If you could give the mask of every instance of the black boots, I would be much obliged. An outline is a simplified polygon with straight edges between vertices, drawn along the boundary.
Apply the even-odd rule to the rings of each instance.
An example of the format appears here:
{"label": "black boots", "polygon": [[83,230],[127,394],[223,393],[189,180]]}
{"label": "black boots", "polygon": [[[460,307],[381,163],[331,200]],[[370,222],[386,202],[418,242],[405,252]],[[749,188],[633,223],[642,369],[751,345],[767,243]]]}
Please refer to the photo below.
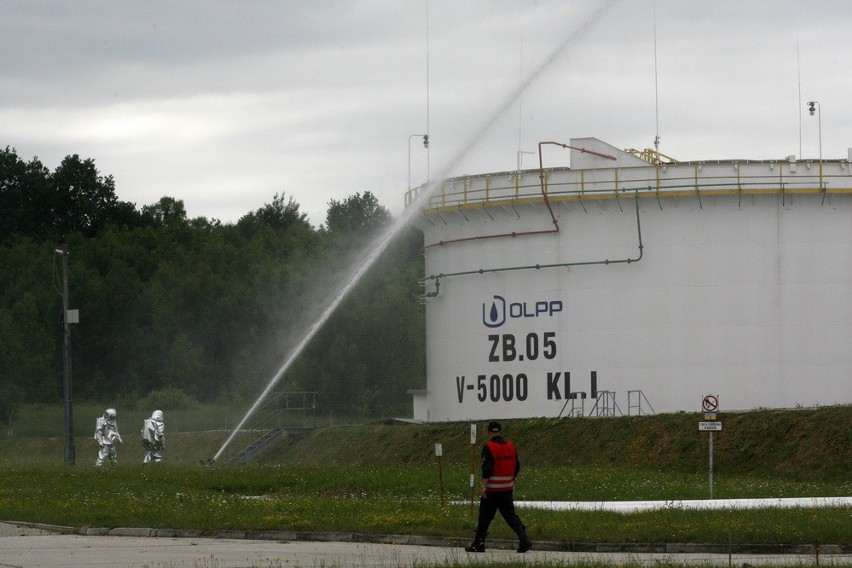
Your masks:
{"label": "black boots", "polygon": [[[525,528],[522,528],[517,531],[519,540],[519,544],[517,550],[518,553],[524,553],[530,550],[533,546],[533,542],[531,541],[526,533]],[[484,540],[482,540],[475,538],[473,542],[464,548],[465,551],[470,552],[481,553],[485,552]]]}
{"label": "black boots", "polygon": [[517,551],[519,553],[524,553],[531,549],[533,545],[533,543],[529,538],[526,532],[525,527],[522,526],[516,531],[519,539],[519,545]]}
{"label": "black boots", "polygon": [[477,528],[473,542],[468,546],[465,547],[465,551],[470,552],[479,552],[477,553],[485,552],[485,540],[488,532],[482,530],[481,527],[477,527]]}
{"label": "black boots", "polygon": [[[473,541],[470,545],[465,547],[465,551],[469,552],[473,552],[480,553],[485,552],[485,546],[483,542]],[[520,541],[517,551],[519,553],[524,553],[531,549],[534,543],[526,537],[525,539]]]}

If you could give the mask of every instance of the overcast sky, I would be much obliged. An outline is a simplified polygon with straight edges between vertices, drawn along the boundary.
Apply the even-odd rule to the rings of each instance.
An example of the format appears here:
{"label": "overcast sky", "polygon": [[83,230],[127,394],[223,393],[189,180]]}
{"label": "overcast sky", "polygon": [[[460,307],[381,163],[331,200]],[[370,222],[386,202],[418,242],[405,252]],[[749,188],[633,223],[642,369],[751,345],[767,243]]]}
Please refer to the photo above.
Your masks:
{"label": "overcast sky", "polygon": [[[406,190],[431,178],[516,169],[519,152],[534,152],[539,141],[595,136],[617,147],[650,148],[659,133],[660,151],[677,159],[780,158],[793,154],[816,159],[819,153],[819,120],[804,109],[808,100],[820,101],[823,157],[845,159],[852,144],[852,2],[846,0],[795,2],[788,0],[509,0],[97,1],[5,1],[0,6],[0,145],[13,147],[24,161],[37,157],[52,171],[70,153],[93,159],[101,174],[114,176],[118,198],[143,207],[167,195],[184,201],[189,216],[233,222],[282,193],[296,201],[315,226],[324,223],[328,201],[369,190],[397,217],[402,212]],[[534,155],[521,154],[526,168],[538,163]],[[427,152],[418,136],[428,132],[432,141]]]}

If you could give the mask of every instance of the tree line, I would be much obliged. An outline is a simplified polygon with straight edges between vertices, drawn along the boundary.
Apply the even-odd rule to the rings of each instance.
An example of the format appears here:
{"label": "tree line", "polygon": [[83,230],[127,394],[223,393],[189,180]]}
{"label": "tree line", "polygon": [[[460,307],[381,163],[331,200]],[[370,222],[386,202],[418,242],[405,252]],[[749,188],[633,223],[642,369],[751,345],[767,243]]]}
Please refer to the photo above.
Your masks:
{"label": "tree line", "polygon": [[[254,401],[320,311],[328,294],[339,287],[342,270],[393,218],[369,190],[329,204],[325,224],[314,228],[291,195],[276,194],[269,203],[229,224],[203,217],[189,218],[182,201],[168,196],[140,208],[117,199],[113,177],[100,175],[93,160],[68,155],[52,173],[35,158],[26,162],[9,146],[0,152],[0,411],[5,419],[19,404],[61,401],[63,321],[62,304],[62,258],[56,251],[66,245],[69,252],[69,308],[79,309],[79,323],[72,325],[71,344],[74,398],[96,401],[130,401],[160,391],[180,392],[192,401]],[[280,382],[280,390],[317,392],[318,411],[365,416],[409,415],[411,404],[407,391],[425,385],[425,328],[417,281],[423,275],[422,235],[414,229],[405,229],[339,307]]]}

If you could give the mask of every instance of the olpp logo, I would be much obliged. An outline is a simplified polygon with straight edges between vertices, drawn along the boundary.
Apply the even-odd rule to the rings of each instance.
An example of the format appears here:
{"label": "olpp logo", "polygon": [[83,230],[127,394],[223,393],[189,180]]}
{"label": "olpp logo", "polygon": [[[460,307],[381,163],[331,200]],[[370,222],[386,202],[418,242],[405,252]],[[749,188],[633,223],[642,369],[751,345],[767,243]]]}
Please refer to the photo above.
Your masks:
{"label": "olpp logo", "polygon": [[506,301],[502,296],[495,295],[489,309],[486,302],[482,304],[482,311],[483,323],[486,327],[493,328],[500,327],[505,323],[506,317]]}
{"label": "olpp logo", "polygon": [[563,302],[559,300],[538,300],[531,302],[507,302],[502,296],[494,295],[492,301],[483,303],[482,308],[482,323],[489,328],[495,328],[503,326],[508,319],[527,318],[552,317],[563,311]]}

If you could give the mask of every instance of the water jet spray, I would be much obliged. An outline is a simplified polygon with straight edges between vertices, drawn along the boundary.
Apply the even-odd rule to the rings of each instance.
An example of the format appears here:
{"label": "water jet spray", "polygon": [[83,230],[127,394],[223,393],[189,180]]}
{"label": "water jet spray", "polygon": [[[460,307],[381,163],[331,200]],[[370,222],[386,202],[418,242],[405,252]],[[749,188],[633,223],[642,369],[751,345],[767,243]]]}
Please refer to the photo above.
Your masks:
{"label": "water jet spray", "polygon": [[286,372],[328,320],[332,314],[386,249],[391,242],[420,210],[434,192],[483,137],[491,127],[514,103],[529,86],[535,81],[562,55],[566,48],[577,40],[614,4],[616,0],[606,0],[591,16],[588,20],[558,46],[533,72],[512,91],[504,102],[492,114],[491,118],[476,132],[462,149],[439,173],[435,180],[428,182],[413,202],[409,204],[398,219],[371,243],[372,249],[360,265],[351,267],[345,284],[336,292],[332,294],[324,309],[299,342],[291,351],[264,389],[236,426],[209,463],[215,463],[243,426],[258,409]]}

